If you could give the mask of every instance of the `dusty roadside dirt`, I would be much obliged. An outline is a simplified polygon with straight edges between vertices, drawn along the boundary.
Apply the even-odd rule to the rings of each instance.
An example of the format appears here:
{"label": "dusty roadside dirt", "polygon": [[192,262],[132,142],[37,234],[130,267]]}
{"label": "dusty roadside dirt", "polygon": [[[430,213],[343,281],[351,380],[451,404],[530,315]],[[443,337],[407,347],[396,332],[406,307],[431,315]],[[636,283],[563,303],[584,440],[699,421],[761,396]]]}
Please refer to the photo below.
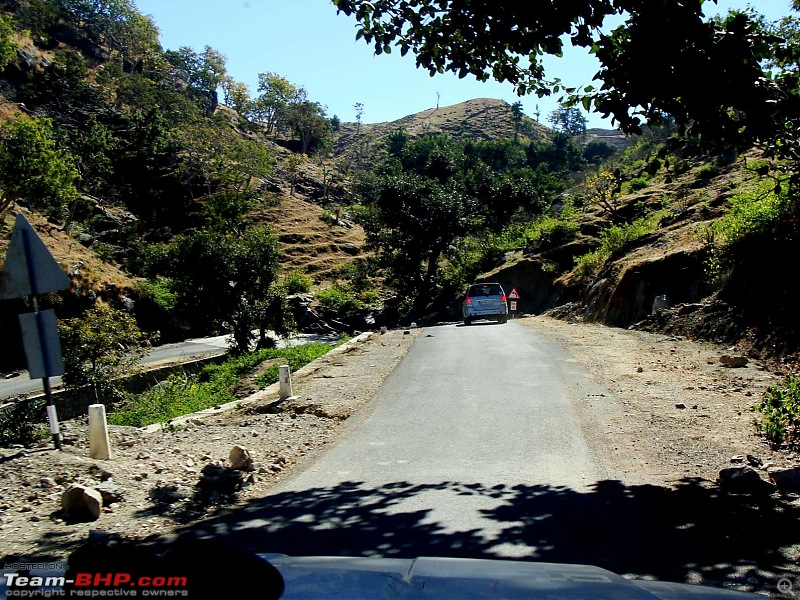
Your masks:
{"label": "dusty roadside dirt", "polygon": [[[0,552],[5,560],[61,560],[93,531],[143,541],[163,539],[184,525],[213,516],[215,512],[265,495],[273,484],[303,468],[358,420],[351,418],[368,402],[423,329],[373,334],[321,359],[293,381],[297,399],[274,406],[275,394],[242,404],[238,408],[183,423],[174,431],[145,432],[129,428],[112,429],[114,459],[108,462],[89,459],[86,425],[82,420],[63,424],[68,443],[60,453],[47,446],[28,450],[8,449],[0,451]],[[715,487],[716,473],[737,455],[755,455],[766,467],[800,465],[794,453],[772,451],[753,431],[751,409],[768,387],[782,381],[781,373],[755,360],[740,368],[725,368],[719,360],[729,349],[670,336],[553,319],[542,316],[520,320],[540,334],[563,345],[605,391],[576,401],[575,410],[590,445],[603,454],[621,478],[637,475],[650,484],[634,491],[667,493],[677,489],[676,502],[688,494],[693,503],[699,497],[714,512],[721,501]],[[758,553],[768,557],[734,582],[742,588],[762,590],[779,573],[798,575],[798,538],[793,539],[796,520],[782,521],[800,510],[797,498],[771,496],[766,507],[751,499],[737,500],[732,519],[756,519]],[[103,508],[98,521],[70,522],[60,510],[60,497],[69,483],[96,485],[105,480],[124,488],[120,499]],[[237,444],[246,447],[254,461],[253,470],[243,473],[244,487],[229,496],[223,488],[198,488],[198,481],[206,465],[227,466],[230,449]],[[620,409],[599,421],[593,418],[610,398]],[[700,577],[684,576],[688,581],[715,582],[714,569],[706,569]],[[720,569],[716,582],[730,584],[731,573]],[[667,514],[661,515],[654,506],[655,519],[664,518],[670,534],[674,533]]]}

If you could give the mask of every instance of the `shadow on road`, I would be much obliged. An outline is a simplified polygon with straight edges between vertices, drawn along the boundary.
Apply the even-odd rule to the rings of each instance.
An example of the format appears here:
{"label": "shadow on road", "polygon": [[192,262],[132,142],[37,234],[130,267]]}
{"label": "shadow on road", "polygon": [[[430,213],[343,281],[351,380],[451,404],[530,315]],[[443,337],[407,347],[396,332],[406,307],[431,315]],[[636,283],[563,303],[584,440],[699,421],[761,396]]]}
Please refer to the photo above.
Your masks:
{"label": "shadow on road", "polygon": [[[494,486],[450,482],[416,485],[401,481],[373,489],[357,482],[345,482],[335,486],[275,494],[220,513],[206,521],[181,527],[181,538],[210,537],[256,552],[277,552],[292,555],[335,555],[399,557],[436,556],[480,558],[505,558],[497,549],[502,545],[528,548],[522,559],[549,562],[597,565],[623,575],[679,582],[700,582],[762,592],[773,590],[779,577],[797,577],[796,546],[800,541],[798,504],[776,497],[752,498],[726,495],[705,480],[686,479],[671,488],[648,485],[627,486],[615,480],[597,482],[587,492],[543,485]],[[487,539],[479,530],[453,532],[436,521],[430,509],[403,507],[402,503],[432,492],[483,496],[494,501],[495,508],[481,512],[500,532]]]}

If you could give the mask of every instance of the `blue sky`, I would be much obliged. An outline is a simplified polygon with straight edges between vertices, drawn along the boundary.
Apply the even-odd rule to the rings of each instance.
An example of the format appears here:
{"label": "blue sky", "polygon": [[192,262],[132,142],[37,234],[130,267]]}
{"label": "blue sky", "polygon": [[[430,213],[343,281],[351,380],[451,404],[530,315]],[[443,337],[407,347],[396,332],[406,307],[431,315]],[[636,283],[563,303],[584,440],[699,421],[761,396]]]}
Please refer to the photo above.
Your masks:
{"label": "blue sky", "polygon": [[[445,106],[478,97],[499,98],[511,103],[521,99],[526,115],[533,117],[538,105],[541,123],[547,123],[546,116],[559,105],[554,97],[540,99],[534,95],[518,98],[510,85],[491,81],[483,83],[449,74],[429,76],[426,70],[417,69],[411,53],[402,58],[396,50],[389,55],[374,56],[372,48],[362,41],[355,41],[355,19],[339,14],[330,0],[232,0],[222,3],[217,0],[135,0],[139,11],[153,17],[160,31],[161,42],[166,50],[189,46],[200,52],[207,44],[225,55],[229,74],[249,86],[252,94],[257,94],[257,73],[273,72],[306,89],[309,98],[327,107],[329,116],[336,115],[343,121],[355,121],[354,103],[363,103],[363,121],[367,123],[390,121],[436,106]],[[545,63],[548,77],[558,77],[571,85],[588,85],[596,70],[591,58],[580,50],[569,48],[562,59],[550,59]],[[789,0],[758,0],[756,9],[770,20],[789,14]],[[710,12],[726,12],[728,8],[743,8],[751,3],[740,0],[719,0],[716,7],[709,1]],[[590,127],[611,127],[610,120],[603,121],[598,115],[587,115]]]}

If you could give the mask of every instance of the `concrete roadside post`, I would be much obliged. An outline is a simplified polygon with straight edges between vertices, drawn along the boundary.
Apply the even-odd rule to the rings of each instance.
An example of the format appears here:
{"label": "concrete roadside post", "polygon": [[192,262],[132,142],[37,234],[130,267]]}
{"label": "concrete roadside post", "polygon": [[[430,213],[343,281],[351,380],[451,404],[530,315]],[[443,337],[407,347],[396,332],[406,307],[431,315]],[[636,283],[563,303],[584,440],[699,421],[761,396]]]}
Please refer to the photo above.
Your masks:
{"label": "concrete roadside post", "polygon": [[105,404],[93,404],[88,407],[90,454],[90,458],[101,460],[111,460],[111,453],[106,416]]}
{"label": "concrete roadside post", "polygon": [[518,308],[518,303],[522,298],[514,286],[508,296],[510,317],[515,319]]}
{"label": "concrete roadside post", "polygon": [[293,397],[293,393],[290,369],[289,365],[279,365],[279,388],[280,398],[283,399]]}

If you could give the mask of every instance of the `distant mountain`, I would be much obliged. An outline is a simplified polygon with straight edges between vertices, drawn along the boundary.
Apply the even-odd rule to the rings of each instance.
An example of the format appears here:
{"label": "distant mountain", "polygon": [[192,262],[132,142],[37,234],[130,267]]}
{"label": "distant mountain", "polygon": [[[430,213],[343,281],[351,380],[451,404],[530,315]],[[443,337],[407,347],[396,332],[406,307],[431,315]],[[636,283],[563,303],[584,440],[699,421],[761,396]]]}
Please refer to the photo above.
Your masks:
{"label": "distant mountain", "polygon": [[[334,133],[334,149],[337,156],[352,157],[360,152],[368,156],[374,150],[376,144],[392,132],[402,128],[410,135],[415,136],[430,133],[443,133],[458,140],[491,140],[514,139],[515,128],[511,105],[503,100],[490,98],[477,98],[453,105],[432,108],[392,121],[372,124],[342,123],[338,132]],[[522,143],[547,140],[554,130],[524,115],[517,134]],[[587,140],[600,139],[620,149],[630,142],[621,131],[599,129],[587,130]]]}

